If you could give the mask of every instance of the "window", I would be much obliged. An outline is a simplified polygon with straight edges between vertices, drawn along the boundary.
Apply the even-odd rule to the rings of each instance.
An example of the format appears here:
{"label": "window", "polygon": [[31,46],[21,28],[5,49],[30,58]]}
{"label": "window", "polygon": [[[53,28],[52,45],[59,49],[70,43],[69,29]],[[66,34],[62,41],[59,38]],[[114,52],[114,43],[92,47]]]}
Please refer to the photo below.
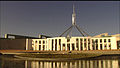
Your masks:
{"label": "window", "polygon": [[61,51],[61,39],[59,39],[59,45]]}
{"label": "window", "polygon": [[72,45],[72,50],[75,50],[74,43]]}
{"label": "window", "polygon": [[102,50],[102,44],[100,44],[100,50]]}
{"label": "window", "polygon": [[41,50],[41,45],[39,45],[39,50]]}
{"label": "window", "polygon": [[102,39],[100,39],[100,43],[102,43]]}
{"label": "window", "polygon": [[43,45],[43,50],[45,50],[45,45]]}
{"label": "window", "polygon": [[70,42],[70,39],[68,37],[67,42]]}
{"label": "window", "polygon": [[63,47],[65,47],[65,44],[63,44]]}
{"label": "window", "polygon": [[98,50],[98,44],[96,44],[96,50]]}
{"label": "window", "polygon": [[79,42],[78,44],[78,37],[76,40],[76,45],[78,51]]}
{"label": "window", "polygon": [[45,41],[43,41],[43,44],[45,44]]}
{"label": "window", "polygon": [[82,41],[82,39],[79,40]]}
{"label": "window", "polygon": [[105,47],[104,49],[107,49],[107,45],[105,44],[104,48]]}
{"label": "window", "polygon": [[106,39],[104,39],[104,42],[106,42]]}
{"label": "window", "polygon": [[38,41],[34,42],[37,43],[37,42]]}
{"label": "window", "polygon": [[98,40],[96,38],[95,42],[98,43]]}
{"label": "window", "polygon": [[88,39],[88,44],[90,44],[90,39]]}
{"label": "window", "polygon": [[86,39],[83,40],[86,41]]}
{"label": "window", "polygon": [[108,38],[108,42],[111,42],[110,38],[109,40]]}
{"label": "window", "polygon": [[75,40],[78,41],[78,38]]}
{"label": "window", "polygon": [[110,50],[111,48],[111,43],[109,46]]}
{"label": "window", "polygon": [[41,44],[41,41],[39,41],[39,44]]}

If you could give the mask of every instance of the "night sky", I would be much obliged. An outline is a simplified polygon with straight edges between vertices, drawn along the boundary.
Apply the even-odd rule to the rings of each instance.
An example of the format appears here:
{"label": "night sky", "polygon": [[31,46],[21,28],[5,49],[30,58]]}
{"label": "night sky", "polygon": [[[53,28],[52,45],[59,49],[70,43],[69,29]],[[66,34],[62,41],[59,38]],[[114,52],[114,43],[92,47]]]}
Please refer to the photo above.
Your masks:
{"label": "night sky", "polygon": [[[69,27],[72,25],[72,18],[73,4],[75,5],[76,19],[78,27],[79,26],[92,36],[103,33],[108,32],[111,36],[111,34],[115,34],[120,33],[119,28],[120,20],[120,13],[119,15],[120,9],[120,2],[118,1],[7,1],[0,1],[0,18],[1,16],[0,21],[1,26],[0,31],[0,37],[4,37],[4,34],[11,34],[24,35],[29,36],[38,37],[39,34],[54,36],[58,36],[63,32]],[[78,31],[75,29],[72,30],[73,34],[73,35],[78,36],[80,35]]]}

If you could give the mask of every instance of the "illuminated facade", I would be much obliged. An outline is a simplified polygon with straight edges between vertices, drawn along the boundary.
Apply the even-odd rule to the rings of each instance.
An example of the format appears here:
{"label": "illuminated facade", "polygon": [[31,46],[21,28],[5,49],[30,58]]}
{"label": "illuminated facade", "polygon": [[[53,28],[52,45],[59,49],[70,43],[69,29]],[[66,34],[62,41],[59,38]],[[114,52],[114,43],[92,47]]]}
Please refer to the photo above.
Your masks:
{"label": "illuminated facade", "polygon": [[69,38],[68,36],[68,38],[64,37],[55,37],[53,38],[39,39],[32,39],[32,49],[34,50],[49,51],[66,51],[79,50],[77,51],[86,50],[106,50],[117,49],[117,46],[116,37],[73,37]]}

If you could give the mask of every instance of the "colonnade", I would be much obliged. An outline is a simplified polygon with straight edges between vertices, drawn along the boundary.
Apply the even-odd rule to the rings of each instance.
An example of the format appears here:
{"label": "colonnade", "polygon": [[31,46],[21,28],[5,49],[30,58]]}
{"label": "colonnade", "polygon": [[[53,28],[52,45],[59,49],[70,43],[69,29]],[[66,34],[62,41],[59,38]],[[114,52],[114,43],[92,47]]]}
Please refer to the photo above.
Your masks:
{"label": "colonnade", "polygon": [[65,51],[80,50],[78,51],[83,50],[98,50],[113,49],[117,49],[116,42],[113,43],[111,38],[106,38],[108,39],[102,38],[96,38],[82,37],[83,38],[79,37],[74,37],[69,39],[67,38],[62,37],[64,38],[59,37],[61,38],[57,37],[59,38],[54,38],[40,39],[33,39],[33,46],[32,44],[33,50],[40,50],[45,51],[43,50],[52,51]]}

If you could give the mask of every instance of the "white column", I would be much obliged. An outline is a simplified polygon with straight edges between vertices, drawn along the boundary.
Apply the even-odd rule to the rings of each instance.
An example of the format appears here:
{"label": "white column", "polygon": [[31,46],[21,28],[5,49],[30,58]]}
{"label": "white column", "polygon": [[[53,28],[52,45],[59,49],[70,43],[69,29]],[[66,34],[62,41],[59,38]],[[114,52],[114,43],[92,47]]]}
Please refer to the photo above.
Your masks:
{"label": "white column", "polygon": [[28,39],[26,39],[26,50],[28,50]]}
{"label": "white column", "polygon": [[100,50],[100,39],[98,39],[98,50]]}
{"label": "white column", "polygon": [[57,51],[59,51],[59,39],[57,39]]}
{"label": "white column", "polygon": [[39,40],[37,40],[37,50],[39,50]]}
{"label": "white column", "polygon": [[53,47],[54,52],[55,50],[55,39],[52,41],[54,42]]}
{"label": "white column", "polygon": [[102,48],[104,51],[104,39],[102,39]]}
{"label": "white column", "polygon": [[77,49],[76,42],[77,42],[75,37],[74,47],[76,51]]}
{"label": "white column", "polygon": [[43,40],[41,40],[41,49],[43,52]]}
{"label": "white column", "polygon": [[88,51],[88,38],[86,38],[86,47]]}
{"label": "white column", "polygon": [[90,37],[90,49],[93,50],[92,44],[93,46],[92,40]]}
{"label": "white column", "polygon": [[106,39],[107,47],[106,45],[108,51],[109,47],[108,39]]}
{"label": "white column", "polygon": [[67,52],[67,41],[65,44],[65,49]]}
{"label": "white column", "polygon": [[49,39],[48,50],[52,51],[50,50],[52,50],[51,46],[52,47],[51,41],[53,40]]}

